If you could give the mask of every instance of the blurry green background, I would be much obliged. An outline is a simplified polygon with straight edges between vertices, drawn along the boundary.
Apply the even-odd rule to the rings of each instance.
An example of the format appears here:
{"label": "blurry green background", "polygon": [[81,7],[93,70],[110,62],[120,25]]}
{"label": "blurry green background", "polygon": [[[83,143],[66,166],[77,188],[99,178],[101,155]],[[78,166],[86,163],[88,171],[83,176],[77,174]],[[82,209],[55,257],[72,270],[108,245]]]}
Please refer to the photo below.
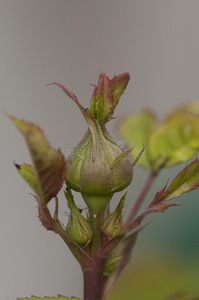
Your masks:
{"label": "blurry green background", "polygon": [[[59,294],[82,297],[83,280],[79,266],[61,239],[53,233],[45,231],[41,226],[37,217],[36,203],[29,193],[30,189],[18,175],[13,165],[13,159],[17,163],[30,162],[30,158],[23,138],[9,120],[4,116],[5,112],[39,124],[52,145],[61,148],[66,157],[86,132],[86,124],[74,103],[65,96],[63,92],[54,86],[46,86],[46,84],[55,81],[62,83],[76,94],[83,106],[88,107],[93,88],[88,83],[96,84],[101,70],[110,77],[125,72],[130,72],[131,79],[114,116],[120,116],[138,111],[145,107],[154,108],[160,117],[179,104],[199,98],[199,0],[193,0],[71,0],[0,0],[0,96],[1,172],[0,188],[1,192],[0,227],[1,236],[0,251],[0,300],[13,300],[19,297],[29,297],[33,294],[41,297]],[[197,294],[199,270],[198,266],[199,258],[199,192],[196,191],[177,200],[184,206],[170,209],[162,215],[150,216],[146,221],[152,221],[139,236],[132,260],[109,299],[159,300],[184,288],[193,294]],[[181,165],[175,168],[164,170],[154,184],[144,206],[153,198],[157,190],[161,190],[169,178],[172,179],[183,166]],[[133,203],[147,175],[145,171],[135,167],[134,182],[128,190],[128,201]],[[65,219],[66,204],[61,192],[60,197],[60,215]],[[114,121],[107,126],[117,142],[121,141],[114,129]],[[75,193],[75,198],[78,205],[85,206],[79,194]],[[113,207],[119,199],[119,194],[113,198]]]}

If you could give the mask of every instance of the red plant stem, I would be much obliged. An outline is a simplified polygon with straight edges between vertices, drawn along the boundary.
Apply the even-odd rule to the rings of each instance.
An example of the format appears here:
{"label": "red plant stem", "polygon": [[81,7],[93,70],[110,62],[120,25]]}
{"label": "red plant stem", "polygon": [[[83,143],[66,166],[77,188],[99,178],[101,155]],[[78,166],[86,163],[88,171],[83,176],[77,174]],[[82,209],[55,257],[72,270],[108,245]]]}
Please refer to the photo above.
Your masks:
{"label": "red plant stem", "polygon": [[84,300],[101,300],[102,298],[102,292],[103,278],[103,274],[105,259],[105,257],[97,257],[95,261],[95,267],[93,268],[83,270],[84,278]]}
{"label": "red plant stem", "polygon": [[125,223],[125,227],[129,225],[135,216],[144,200],[144,199],[150,188],[156,176],[156,173],[154,171],[150,171],[149,175],[145,184],[134,204],[131,211],[130,212],[127,219]]}
{"label": "red plant stem", "polygon": [[84,300],[101,300],[102,298],[103,273],[105,261],[105,257],[99,255],[99,252],[102,246],[102,233],[101,229],[103,222],[104,214],[104,210],[102,211],[94,211],[90,210],[89,212],[90,214],[90,218],[91,224],[93,231],[93,237],[91,242],[90,249],[91,253],[90,254],[94,262],[94,267],[88,268],[83,269],[84,279]]}

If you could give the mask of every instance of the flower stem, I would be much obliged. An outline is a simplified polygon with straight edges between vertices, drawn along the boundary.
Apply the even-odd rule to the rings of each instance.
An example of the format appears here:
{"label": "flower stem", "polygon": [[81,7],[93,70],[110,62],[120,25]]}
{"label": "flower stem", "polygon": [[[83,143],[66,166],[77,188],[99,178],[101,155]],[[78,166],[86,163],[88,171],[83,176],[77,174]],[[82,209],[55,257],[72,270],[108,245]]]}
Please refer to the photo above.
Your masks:
{"label": "flower stem", "polygon": [[103,274],[105,259],[104,257],[97,257],[95,261],[95,266],[96,267],[83,270],[84,278],[84,300],[101,300],[102,298],[102,292],[103,278]]}
{"label": "flower stem", "polygon": [[90,247],[90,255],[92,258],[94,262],[94,267],[88,268],[83,270],[84,278],[84,300],[101,300],[102,298],[103,273],[105,261],[105,257],[101,256],[100,256],[99,252],[102,246],[102,233],[101,228],[103,223],[104,215],[104,210],[100,210],[96,211],[97,210],[90,209],[89,211],[90,217],[90,221],[93,231],[93,236]]}
{"label": "flower stem", "polygon": [[93,232],[93,236],[91,244],[91,257],[95,260],[97,256],[98,251],[101,249],[102,245],[102,233],[101,228],[103,224],[104,214],[104,210],[102,211],[97,211],[91,210],[89,211],[90,215],[90,219],[91,225]]}
{"label": "flower stem", "polygon": [[127,219],[125,223],[125,227],[129,225],[135,216],[143,202],[145,197],[149,190],[157,174],[153,171],[150,171],[149,175],[145,184],[143,187],[143,188],[138,196],[138,197],[133,206],[132,209],[129,214]]}

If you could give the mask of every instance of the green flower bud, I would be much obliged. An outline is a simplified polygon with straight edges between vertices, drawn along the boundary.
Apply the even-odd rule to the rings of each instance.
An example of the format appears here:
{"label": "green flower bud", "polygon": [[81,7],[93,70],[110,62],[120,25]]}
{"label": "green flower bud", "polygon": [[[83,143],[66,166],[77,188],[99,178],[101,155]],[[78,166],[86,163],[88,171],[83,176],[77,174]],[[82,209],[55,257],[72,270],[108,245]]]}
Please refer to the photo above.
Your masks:
{"label": "green flower bud", "polygon": [[123,228],[122,214],[122,210],[124,206],[126,199],[126,193],[121,199],[118,205],[113,213],[112,212],[105,221],[105,222],[102,227],[102,232],[109,238],[111,238],[120,232]]}
{"label": "green flower bud", "polygon": [[97,121],[90,125],[91,129],[86,134],[83,139],[70,155],[66,161],[66,174],[67,183],[71,188],[81,193],[88,207],[95,209],[101,209],[105,208],[112,197],[113,193],[120,191],[127,187],[131,181],[133,173],[132,164],[127,152],[123,152],[111,139],[105,136],[106,131],[103,132]]}
{"label": "green flower bud", "polygon": [[105,125],[111,119],[120,97],[126,87],[129,80],[129,74],[125,73],[114,77],[110,80],[103,72],[99,77],[98,86],[94,86],[94,90],[91,102],[90,109],[84,109],[79,102],[76,96],[62,85],[54,83],[63,89],[66,94],[75,101],[82,113],[88,125],[88,129],[85,135],[76,148],[75,148],[66,161],[66,184],[72,189],[81,193],[88,207],[96,211],[105,209],[115,192],[121,191],[129,185],[133,176],[133,172],[132,163],[129,154],[131,150],[124,152],[113,140],[107,131]]}
{"label": "green flower bud", "polygon": [[70,216],[66,229],[70,236],[77,244],[81,245],[85,244],[87,245],[91,241],[93,233],[91,228],[88,222],[81,214],[74,202],[73,197],[70,190],[68,188],[68,190],[64,192],[68,202],[68,206],[71,212]]}

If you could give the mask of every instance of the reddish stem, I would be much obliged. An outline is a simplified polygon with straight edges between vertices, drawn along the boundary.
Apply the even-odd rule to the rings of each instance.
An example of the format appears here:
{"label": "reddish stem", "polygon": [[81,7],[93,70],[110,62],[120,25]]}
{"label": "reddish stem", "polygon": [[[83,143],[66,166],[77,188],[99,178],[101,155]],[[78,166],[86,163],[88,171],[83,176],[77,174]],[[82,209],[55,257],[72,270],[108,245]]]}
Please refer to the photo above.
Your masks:
{"label": "reddish stem", "polygon": [[101,300],[102,298],[102,294],[103,274],[104,266],[106,257],[99,254],[99,252],[102,246],[102,233],[101,228],[103,223],[104,215],[104,210],[100,211],[95,211],[91,210],[89,211],[90,215],[90,218],[91,224],[93,231],[93,236],[90,247],[91,253],[90,253],[92,258],[94,262],[94,266],[90,268],[87,268],[83,269],[84,279],[84,300]]}
{"label": "reddish stem", "polygon": [[84,278],[84,300],[101,300],[102,298],[102,292],[103,278],[103,274],[105,259],[105,257],[98,257],[95,261],[95,267],[93,268],[83,270]]}
{"label": "reddish stem", "polygon": [[143,202],[145,197],[151,186],[156,176],[156,173],[154,171],[150,171],[149,175],[145,184],[134,204],[125,223],[125,227],[129,225],[135,216]]}

